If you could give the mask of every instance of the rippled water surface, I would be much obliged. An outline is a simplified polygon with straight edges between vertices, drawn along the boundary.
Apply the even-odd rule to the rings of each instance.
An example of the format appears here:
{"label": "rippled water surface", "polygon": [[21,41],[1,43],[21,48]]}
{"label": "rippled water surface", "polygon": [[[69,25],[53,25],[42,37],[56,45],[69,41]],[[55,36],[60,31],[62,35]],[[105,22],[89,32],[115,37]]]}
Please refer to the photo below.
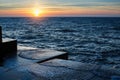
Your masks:
{"label": "rippled water surface", "polygon": [[49,48],[59,50],[63,50],[68,52],[69,54],[69,59],[71,59],[77,61],[89,63],[103,64],[110,65],[120,65],[120,18],[96,18],[68,17],[58,17],[56,18],[0,18],[0,25],[2,26],[3,30],[3,37],[12,38],[14,38],[18,40],[18,44],[28,46],[40,48]]}

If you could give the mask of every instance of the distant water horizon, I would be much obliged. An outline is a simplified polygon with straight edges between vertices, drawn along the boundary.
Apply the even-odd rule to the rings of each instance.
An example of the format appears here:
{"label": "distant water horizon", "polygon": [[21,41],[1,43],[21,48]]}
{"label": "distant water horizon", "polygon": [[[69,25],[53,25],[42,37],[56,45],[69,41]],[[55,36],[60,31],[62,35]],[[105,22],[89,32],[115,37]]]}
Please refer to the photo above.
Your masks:
{"label": "distant water horizon", "polygon": [[0,16],[0,18],[58,18],[59,17],[60,18],[67,17],[65,18],[69,17],[67,18],[71,17],[82,18],[120,18],[120,16],[44,16],[46,17],[42,16],[33,17],[35,16],[31,17],[33,16],[29,17],[21,16]]}
{"label": "distant water horizon", "polygon": [[68,52],[70,57],[69,59],[86,63],[92,63],[105,65],[114,66],[120,64],[120,17],[41,17],[37,18],[29,17],[0,17],[0,26],[2,26],[3,32],[3,37],[6,38],[6,37],[9,38],[17,39],[18,40],[18,44],[21,45],[39,48],[46,48],[58,50],[63,50]]}

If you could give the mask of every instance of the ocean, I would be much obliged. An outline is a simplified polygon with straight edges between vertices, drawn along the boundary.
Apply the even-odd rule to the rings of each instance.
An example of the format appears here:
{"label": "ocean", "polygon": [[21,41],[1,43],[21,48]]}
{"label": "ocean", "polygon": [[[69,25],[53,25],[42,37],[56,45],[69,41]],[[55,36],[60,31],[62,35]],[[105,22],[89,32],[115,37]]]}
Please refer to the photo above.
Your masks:
{"label": "ocean", "polygon": [[72,60],[87,63],[91,63],[105,65],[113,66],[120,65],[120,17],[48,17],[42,18],[44,17],[39,18],[35,18],[29,17],[31,18],[23,17],[1,17],[0,20],[0,26],[2,26],[3,32],[3,37],[6,38],[10,38],[17,39],[18,41],[18,45],[31,46],[29,47],[42,48],[54,49],[56,50],[65,51],[69,53],[69,59]]}

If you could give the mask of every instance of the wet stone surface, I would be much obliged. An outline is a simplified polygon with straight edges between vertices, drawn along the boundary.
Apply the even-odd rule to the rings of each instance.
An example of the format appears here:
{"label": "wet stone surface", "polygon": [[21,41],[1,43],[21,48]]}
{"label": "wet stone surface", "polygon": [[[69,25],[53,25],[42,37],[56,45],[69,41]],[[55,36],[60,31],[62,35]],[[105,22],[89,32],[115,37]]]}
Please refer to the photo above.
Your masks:
{"label": "wet stone surface", "polygon": [[65,52],[55,51],[56,50],[42,49],[37,49],[35,50],[26,50],[20,51],[19,56],[23,58],[35,60],[43,60],[48,58],[55,57],[60,55],[67,54]]}
{"label": "wet stone surface", "polygon": [[[67,53],[60,51],[51,50],[47,49],[40,49],[34,48],[18,46],[18,50],[17,55],[12,56],[4,58],[3,66],[0,66],[0,80],[119,80],[120,74],[120,70],[116,68],[119,68],[119,65],[111,68],[107,66],[98,65],[94,64],[86,63],[79,62],[67,60],[61,60],[65,58],[61,58],[61,55],[66,57]],[[52,59],[54,58],[60,58],[62,59]]]}
{"label": "wet stone surface", "polygon": [[41,63],[33,63],[26,65],[19,66],[12,69],[3,68],[5,69],[0,68],[0,70],[2,69],[4,73],[5,74],[1,74],[0,72],[0,79],[7,80],[119,80],[120,75],[120,71],[115,69],[106,67],[107,66],[103,66],[92,64],[87,64],[79,62],[67,60],[55,59],[54,59]]}
{"label": "wet stone surface", "polygon": [[40,62],[38,63],[43,62],[49,60],[49,59],[58,58],[64,59],[64,55],[66,58],[68,56],[67,53],[60,51],[51,50],[47,49],[40,49],[28,47],[23,47],[22,49],[22,46],[18,46],[18,48],[17,55],[15,55],[8,57],[4,58],[3,67],[9,68],[13,68],[18,66],[27,65],[33,63],[35,63]]}

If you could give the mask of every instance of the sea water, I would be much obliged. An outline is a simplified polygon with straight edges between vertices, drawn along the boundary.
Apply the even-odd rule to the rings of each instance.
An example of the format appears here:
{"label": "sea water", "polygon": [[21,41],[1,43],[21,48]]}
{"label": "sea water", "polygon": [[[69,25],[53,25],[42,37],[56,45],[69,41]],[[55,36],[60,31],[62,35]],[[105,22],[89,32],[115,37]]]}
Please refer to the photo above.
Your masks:
{"label": "sea water", "polygon": [[2,26],[3,32],[3,37],[6,38],[10,38],[17,39],[18,41],[18,45],[22,45],[30,47],[41,48],[45,48],[59,50],[65,51],[69,53],[69,59],[86,63],[90,63],[106,65],[113,66],[120,65],[120,18],[118,17],[45,17],[35,18],[29,17],[31,18],[23,17],[19,18],[15,17],[1,17],[0,20],[0,26]]}

